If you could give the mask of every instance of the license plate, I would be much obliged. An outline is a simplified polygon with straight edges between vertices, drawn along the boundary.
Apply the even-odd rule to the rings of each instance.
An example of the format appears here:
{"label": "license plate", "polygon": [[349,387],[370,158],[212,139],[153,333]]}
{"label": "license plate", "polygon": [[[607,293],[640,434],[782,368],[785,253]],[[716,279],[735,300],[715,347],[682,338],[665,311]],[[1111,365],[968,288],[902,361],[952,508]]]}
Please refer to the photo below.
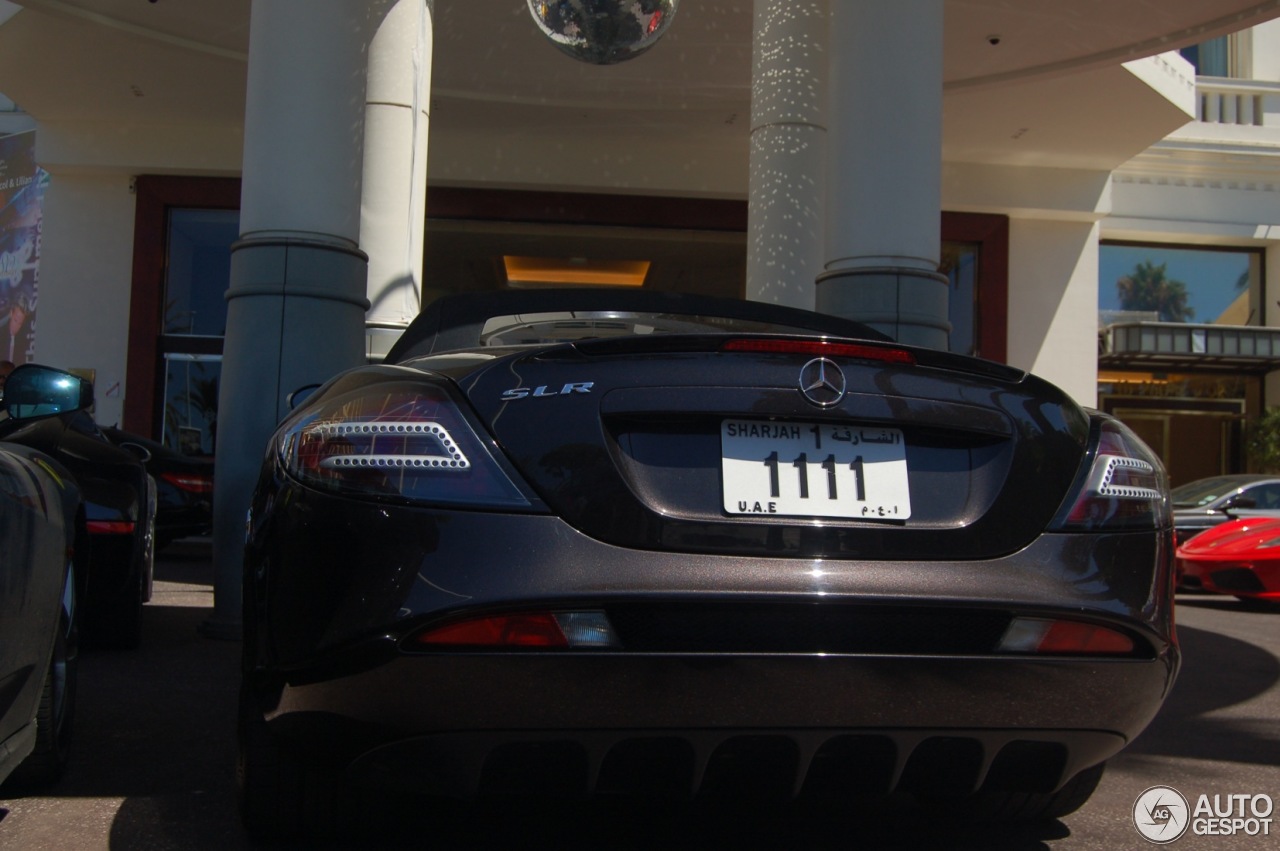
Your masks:
{"label": "license plate", "polygon": [[732,419],[721,422],[723,508],[727,514],[898,520],[909,519],[911,511],[904,441],[901,429]]}

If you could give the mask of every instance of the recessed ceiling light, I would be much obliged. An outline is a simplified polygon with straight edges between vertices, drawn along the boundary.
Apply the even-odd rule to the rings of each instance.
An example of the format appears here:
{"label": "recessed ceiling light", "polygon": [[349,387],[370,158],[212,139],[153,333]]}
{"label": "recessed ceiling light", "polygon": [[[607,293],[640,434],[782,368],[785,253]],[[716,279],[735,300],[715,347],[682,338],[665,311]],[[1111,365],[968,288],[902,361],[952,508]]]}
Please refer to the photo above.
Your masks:
{"label": "recessed ceiling light", "polygon": [[595,260],[582,257],[561,258],[522,256],[504,256],[503,260],[508,285],[514,288],[558,285],[581,286],[643,286],[651,262],[646,260]]}

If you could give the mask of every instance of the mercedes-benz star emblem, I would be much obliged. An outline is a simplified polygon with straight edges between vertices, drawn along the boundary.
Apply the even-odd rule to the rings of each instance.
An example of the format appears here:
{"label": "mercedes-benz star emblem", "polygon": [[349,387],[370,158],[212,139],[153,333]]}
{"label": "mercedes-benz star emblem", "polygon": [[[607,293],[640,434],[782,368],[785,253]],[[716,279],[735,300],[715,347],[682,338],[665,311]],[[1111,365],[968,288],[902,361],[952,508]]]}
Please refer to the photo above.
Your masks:
{"label": "mercedes-benz star emblem", "polygon": [[803,365],[800,375],[799,387],[805,398],[817,406],[825,408],[838,404],[846,392],[846,379],[839,366],[827,358],[816,358]]}

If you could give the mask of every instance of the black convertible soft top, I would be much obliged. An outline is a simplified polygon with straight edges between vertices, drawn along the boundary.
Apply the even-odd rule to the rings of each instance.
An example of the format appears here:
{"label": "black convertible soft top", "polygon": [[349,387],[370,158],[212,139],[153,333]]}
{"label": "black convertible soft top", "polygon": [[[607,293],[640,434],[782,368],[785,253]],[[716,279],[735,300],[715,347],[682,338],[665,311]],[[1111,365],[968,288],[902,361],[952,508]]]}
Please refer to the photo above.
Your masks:
{"label": "black convertible soft top", "polygon": [[388,353],[385,362],[394,363],[439,352],[472,348],[479,345],[487,320],[500,316],[562,312],[610,312],[686,316],[719,317],[777,327],[781,331],[800,330],[845,338],[890,342],[889,337],[864,324],[839,317],[780,305],[683,293],[657,291],[580,288],[534,290],[510,290],[446,295],[427,305]]}

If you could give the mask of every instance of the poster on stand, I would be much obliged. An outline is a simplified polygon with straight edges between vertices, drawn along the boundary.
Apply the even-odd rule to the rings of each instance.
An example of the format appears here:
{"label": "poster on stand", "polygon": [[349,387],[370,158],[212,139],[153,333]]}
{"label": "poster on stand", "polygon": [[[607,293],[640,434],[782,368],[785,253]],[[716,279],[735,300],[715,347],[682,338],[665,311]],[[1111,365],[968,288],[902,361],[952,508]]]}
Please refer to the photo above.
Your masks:
{"label": "poster on stand", "polygon": [[49,176],[35,162],[35,132],[25,132],[0,137],[0,359],[21,365],[33,359],[35,334],[42,224],[42,203]]}

